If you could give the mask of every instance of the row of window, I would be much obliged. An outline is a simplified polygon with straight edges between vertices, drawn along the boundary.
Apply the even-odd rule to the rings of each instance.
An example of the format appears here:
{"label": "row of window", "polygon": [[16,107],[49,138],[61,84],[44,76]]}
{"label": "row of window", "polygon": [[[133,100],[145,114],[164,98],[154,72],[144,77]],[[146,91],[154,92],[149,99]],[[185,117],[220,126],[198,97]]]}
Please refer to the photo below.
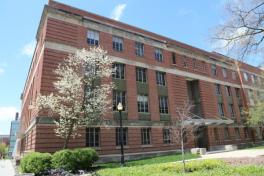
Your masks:
{"label": "row of window", "polygon": [[[250,74],[246,72],[243,72],[243,77],[245,81],[249,81],[251,77],[251,79],[252,83],[255,84],[261,84],[261,78],[253,74],[252,73],[250,77]],[[212,64],[211,67],[211,73],[213,76],[217,76],[217,66],[214,64]],[[222,70],[222,72],[223,78],[228,79],[228,73],[227,69],[223,67]],[[238,79],[238,75],[236,71],[232,71],[231,74],[231,76],[233,80],[237,80]]]}
{"label": "row of window", "polygon": [[[89,45],[93,45],[98,46],[99,44],[99,32],[97,31],[92,30],[88,30],[87,35],[87,42]],[[122,37],[114,36],[112,38],[112,44],[113,50],[121,52],[124,48],[124,41]],[[135,54],[138,56],[143,57],[144,55],[144,44],[140,42],[135,42]],[[155,48],[154,55],[154,57],[157,61],[162,62],[163,60],[163,53],[162,49],[158,48]],[[258,82],[259,83],[261,82],[261,78],[253,74],[251,74],[251,79],[254,84]],[[213,76],[217,76],[217,66],[213,63],[211,66],[211,73]],[[243,76],[245,81],[249,81],[250,77],[250,74],[246,72],[243,72]],[[222,70],[223,77],[227,79],[228,77],[227,69],[223,67]],[[236,81],[238,77],[237,72],[233,71],[232,71],[232,79]],[[173,65],[174,64],[176,64],[176,57],[175,53],[172,53],[172,57],[171,57]],[[183,63],[184,67],[187,67],[186,56],[184,56]],[[196,60],[194,57],[193,62],[193,68],[197,68]],[[203,63],[203,70],[205,66]]]}
{"label": "row of window", "polygon": [[[113,110],[115,111],[117,110],[117,106],[120,101],[123,104],[124,108],[125,111],[126,109],[126,101],[127,103],[126,97],[126,93],[125,91],[117,90],[113,90]],[[149,100],[148,95],[137,95],[137,102],[138,112],[147,113],[149,112]],[[169,113],[168,104],[168,97],[166,96],[159,96],[159,109],[161,114],[167,114]]]}
{"label": "row of window", "polygon": [[[98,127],[96,128],[86,128],[86,146],[93,147],[99,147],[100,145],[100,128]],[[121,139],[123,139],[123,146],[128,145],[128,128],[124,126],[123,131],[121,135],[121,128],[116,128],[115,132],[116,140],[116,146],[120,146],[121,144]],[[141,144],[143,145],[147,145],[151,144],[151,128],[141,128]],[[168,144],[171,143],[171,136],[170,129],[164,128],[163,131],[163,142],[164,144]]]}
{"label": "row of window", "polygon": [[[93,45],[98,46],[99,44],[99,32],[97,31],[89,30],[87,33],[87,42],[89,45]],[[114,36],[112,38],[112,46],[113,50],[120,52],[122,52],[124,49],[124,41],[122,37]],[[138,56],[143,57],[144,55],[144,44],[140,42],[135,42],[135,54]],[[163,60],[163,54],[162,49],[158,48],[156,48],[154,53],[154,57],[157,61],[162,62]]]}
{"label": "row of window", "polygon": [[[118,63],[114,63],[113,66],[113,72],[112,77],[116,79],[125,79],[125,65],[123,64]],[[144,83],[147,83],[147,70],[146,68],[136,67],[136,81]],[[165,86],[166,84],[166,73],[158,71],[156,71],[156,83],[161,86]]]}
{"label": "row of window", "polygon": [[[215,84],[215,94],[218,95],[222,95],[221,86],[220,84]],[[225,86],[225,91],[227,96],[232,96],[232,94],[231,87],[229,86]],[[241,96],[240,89],[239,88],[235,88],[235,93],[237,98],[240,98]]]}

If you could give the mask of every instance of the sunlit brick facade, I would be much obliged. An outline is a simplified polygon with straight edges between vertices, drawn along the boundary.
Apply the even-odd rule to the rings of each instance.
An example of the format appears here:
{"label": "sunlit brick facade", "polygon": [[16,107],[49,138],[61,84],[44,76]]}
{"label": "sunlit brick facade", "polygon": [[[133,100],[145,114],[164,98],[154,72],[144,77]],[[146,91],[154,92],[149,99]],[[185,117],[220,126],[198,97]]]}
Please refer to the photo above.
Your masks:
{"label": "sunlit brick facade", "polygon": [[[253,130],[244,126],[244,119],[239,111],[254,103],[254,94],[260,94],[264,91],[259,89],[258,85],[263,83],[260,69],[246,64],[239,63],[239,67],[230,59],[217,53],[205,51],[191,46],[141,29],[56,2],[51,0],[44,8],[36,37],[37,43],[22,97],[21,128],[22,137],[21,144],[21,153],[29,151],[54,152],[63,147],[63,140],[54,135],[52,119],[46,115],[39,114],[31,108],[31,104],[35,101],[38,94],[45,94],[55,91],[51,83],[55,80],[53,71],[56,67],[68,54],[72,53],[78,49],[96,45],[102,46],[115,61],[118,73],[111,79],[117,86],[112,95],[114,103],[120,101],[127,107],[123,113],[125,130],[125,153],[129,154],[173,151],[179,149],[179,143],[172,140],[169,132],[164,129],[164,124],[172,119],[177,118],[176,107],[180,107],[184,101],[189,100],[193,102],[195,106],[193,113],[210,125],[201,128],[203,136],[196,141],[192,136],[187,136],[186,148],[199,147],[205,147],[209,149],[216,149],[228,144],[241,144],[261,141],[263,137],[261,128]],[[81,136],[70,141],[70,148],[90,146],[95,148],[102,156],[113,156],[119,153],[118,131],[116,118],[118,114],[113,107],[113,111],[105,115],[114,122],[112,126],[84,128],[80,129]],[[226,121],[235,123],[227,125]]]}

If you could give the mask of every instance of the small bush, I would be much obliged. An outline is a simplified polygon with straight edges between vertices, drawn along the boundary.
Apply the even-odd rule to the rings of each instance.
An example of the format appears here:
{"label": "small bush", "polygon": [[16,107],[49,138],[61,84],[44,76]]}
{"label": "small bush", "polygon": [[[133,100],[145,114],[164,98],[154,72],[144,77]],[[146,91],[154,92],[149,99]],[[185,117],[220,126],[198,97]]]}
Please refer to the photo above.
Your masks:
{"label": "small bush", "polygon": [[52,160],[52,164],[53,168],[58,169],[63,169],[67,171],[76,171],[77,169],[76,157],[72,151],[73,150],[64,149],[66,150],[60,150],[53,154]]}
{"label": "small bush", "polygon": [[73,152],[75,156],[77,164],[77,169],[81,170],[85,170],[90,168],[94,162],[98,160],[98,156],[97,152],[93,149],[89,148],[85,148],[81,149],[77,149],[73,150]]}
{"label": "small bush", "polygon": [[52,166],[56,169],[63,169],[67,171],[71,171],[75,172],[78,170],[86,170],[90,168],[94,162],[98,160],[98,156],[97,152],[93,149],[89,148],[84,148],[82,149],[66,150],[62,150],[57,152],[53,155],[52,162]]}
{"label": "small bush", "polygon": [[27,173],[33,173],[37,175],[47,170],[51,169],[51,160],[52,158],[50,154],[48,153],[43,153],[33,152],[26,155],[21,159],[20,166],[22,172]]}

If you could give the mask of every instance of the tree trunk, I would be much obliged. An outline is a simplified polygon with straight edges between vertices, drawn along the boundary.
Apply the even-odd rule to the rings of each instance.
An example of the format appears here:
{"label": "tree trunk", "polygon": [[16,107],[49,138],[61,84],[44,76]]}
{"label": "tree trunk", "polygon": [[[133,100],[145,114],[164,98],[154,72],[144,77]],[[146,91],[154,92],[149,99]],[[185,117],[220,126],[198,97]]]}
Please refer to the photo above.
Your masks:
{"label": "tree trunk", "polygon": [[184,138],[183,134],[183,130],[181,130],[181,147],[182,155],[183,169],[184,173],[186,171],[185,167],[186,169],[185,163],[185,159],[184,146],[184,139],[182,138]]}
{"label": "tree trunk", "polygon": [[63,149],[67,149],[68,147],[69,140],[72,133],[74,122],[75,121],[71,121],[69,132],[66,137],[64,141]]}

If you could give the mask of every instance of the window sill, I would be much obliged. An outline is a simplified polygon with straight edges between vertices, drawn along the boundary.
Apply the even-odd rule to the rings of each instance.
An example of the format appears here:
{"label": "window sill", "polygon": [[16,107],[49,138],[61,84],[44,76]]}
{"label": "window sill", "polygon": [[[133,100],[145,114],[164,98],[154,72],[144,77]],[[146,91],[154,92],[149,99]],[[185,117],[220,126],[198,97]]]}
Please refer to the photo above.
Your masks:
{"label": "window sill", "polygon": [[164,144],[161,146],[173,146],[175,144],[171,143],[167,143],[169,144]]}
{"label": "window sill", "polygon": [[[126,145],[124,145],[123,148],[125,149],[129,149],[130,147]],[[121,149],[121,146],[116,146],[116,149]]]}
{"label": "window sill", "polygon": [[94,148],[92,149],[99,151],[97,150],[102,150],[101,147],[91,147],[87,146],[85,147]]}
{"label": "window sill", "polygon": [[154,146],[150,144],[145,144],[147,145],[141,145],[142,148],[149,148]]}

